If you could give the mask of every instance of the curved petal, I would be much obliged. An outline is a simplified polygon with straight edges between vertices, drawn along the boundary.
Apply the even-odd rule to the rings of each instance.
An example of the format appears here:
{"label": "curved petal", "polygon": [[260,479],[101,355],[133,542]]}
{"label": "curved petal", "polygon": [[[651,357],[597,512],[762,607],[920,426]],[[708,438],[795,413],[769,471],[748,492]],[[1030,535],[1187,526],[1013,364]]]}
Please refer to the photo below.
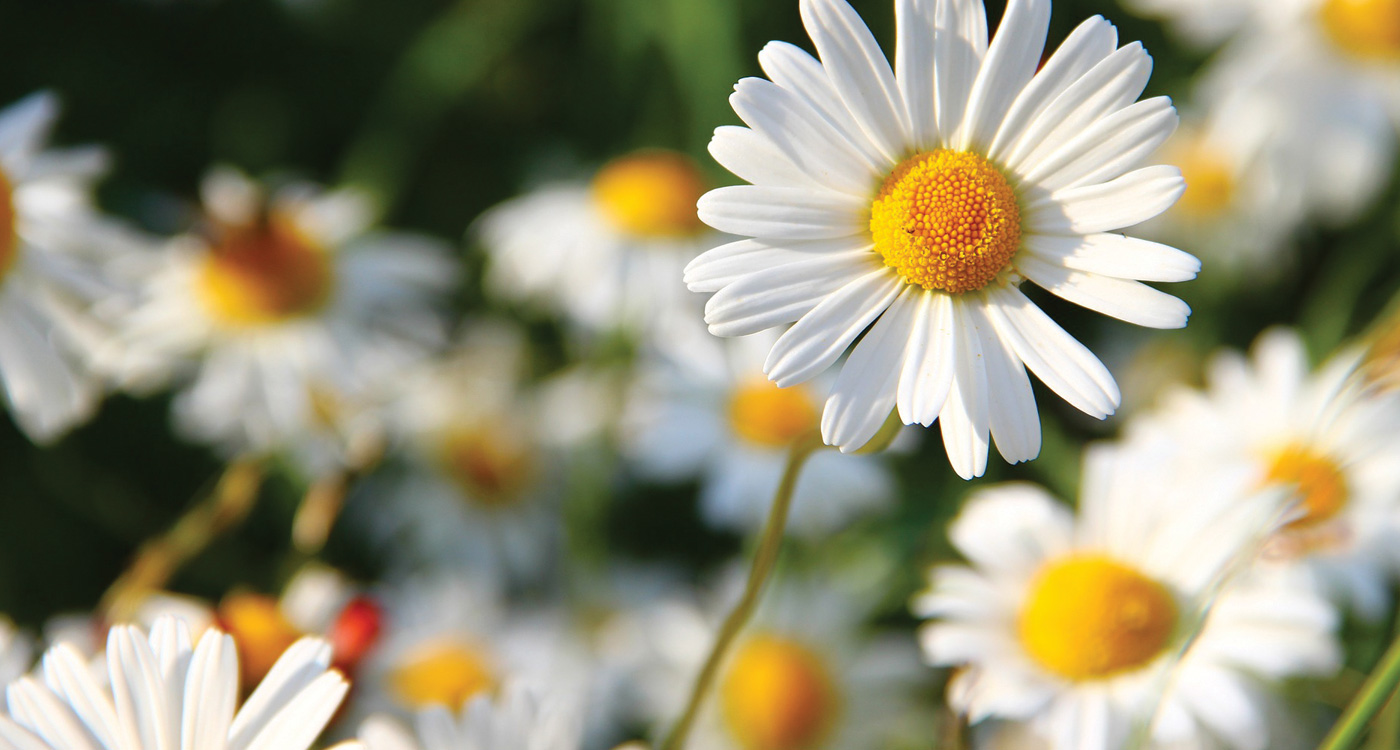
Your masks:
{"label": "curved petal", "polygon": [[856,346],[848,357],[826,402],[821,423],[823,441],[847,453],[860,449],[875,436],[888,419],[895,406],[897,381],[914,320],[914,306],[920,295],[911,287],[906,287]]}
{"label": "curved petal", "polygon": [[714,292],[744,276],[772,267],[814,259],[822,256],[860,250],[870,251],[870,243],[862,238],[809,241],[792,241],[776,244],[754,239],[740,240],[713,248],[694,258],[684,269],[684,281],[691,290],[697,292]]}
{"label": "curved petal", "polygon": [[1041,446],[1041,428],[1031,385],[1024,366],[998,334],[981,304],[970,299],[964,307],[979,335],[986,377],[990,433],[1000,454],[1010,464],[1034,459],[1039,454]]}
{"label": "curved petal", "polygon": [[849,138],[808,103],[793,93],[773,82],[760,78],[745,78],[738,82],[730,99],[731,106],[743,121],[769,141],[804,173],[820,184],[837,191],[854,195],[867,191],[882,174],[854,148]]}
{"label": "curved petal", "polygon": [[1168,329],[1185,327],[1191,309],[1180,299],[1138,282],[1085,273],[1050,264],[1029,255],[1017,260],[1017,266],[1028,279],[1063,299],[1121,320],[1151,328]]}
{"label": "curved petal", "polygon": [[762,272],[743,277],[716,293],[705,305],[705,320],[712,334],[726,337],[748,335],[782,324],[797,321],[838,290],[880,266],[867,251],[860,250],[848,253],[824,255],[807,260],[767,269]]}
{"label": "curved petal", "polygon": [[955,331],[952,308],[952,297],[946,294],[925,292],[922,296],[898,386],[897,403],[903,421],[907,424],[919,424],[928,427],[935,421],[947,398],[952,382],[955,357]]}
{"label": "curved petal", "polygon": [[1023,226],[1031,233],[1068,234],[1088,234],[1109,231],[1135,225],[1158,215],[1174,204],[1185,190],[1185,182],[1177,166],[1155,165],[1132,171],[1108,182],[1061,190],[1051,194],[1030,198],[1022,215]]}
{"label": "curved petal", "polygon": [[1102,182],[1116,178],[1136,167],[1147,157],[1155,152],[1176,129],[1178,122],[1176,110],[1165,96],[1134,103],[1099,120],[1042,161],[1028,166],[1022,180],[1049,191]]}
{"label": "curved petal", "polygon": [[889,161],[865,133],[837,92],[821,62],[803,49],[786,42],[770,41],[758,54],[760,66],[772,81],[802,99],[824,118],[846,141],[854,153],[858,154],[874,173],[883,173],[889,166]]}
{"label": "curved petal", "polygon": [[969,303],[959,299],[952,306],[955,329],[954,337],[956,350],[952,386],[938,419],[948,458],[956,473],[965,480],[980,476],[985,472],[989,444],[990,424],[987,383],[980,335],[967,309]]}
{"label": "curved petal", "polygon": [[888,308],[900,291],[904,283],[893,269],[882,267],[842,287],[829,296],[796,323],[775,342],[765,362],[764,370],[771,380],[783,387],[805,381],[831,366],[857,336]]}
{"label": "curved petal", "polygon": [[1031,80],[1041,59],[1050,20],[1050,0],[1011,0],[1007,6],[999,26],[972,86],[963,124],[958,133],[957,148],[965,150],[972,148],[983,152],[992,142],[1014,100]]}
{"label": "curved petal", "polygon": [[752,184],[785,187],[810,187],[810,178],[768,140],[762,135],[748,128],[736,126],[723,126],[716,129],[708,147],[709,152],[720,165],[741,179]]}
{"label": "curved petal", "polygon": [[1025,238],[1022,252],[1030,253],[1049,263],[1057,264],[1069,269],[1124,279],[1164,282],[1180,282],[1195,278],[1200,269],[1200,261],[1192,255],[1171,246],[1117,234],[1101,233],[1081,236],[1032,235]]}
{"label": "curved petal", "polygon": [[803,240],[836,238],[857,235],[869,230],[862,212],[869,208],[850,197],[827,191],[808,189],[740,185],[714,189],[702,196],[697,205],[699,218],[712,227],[732,234],[766,238]]}

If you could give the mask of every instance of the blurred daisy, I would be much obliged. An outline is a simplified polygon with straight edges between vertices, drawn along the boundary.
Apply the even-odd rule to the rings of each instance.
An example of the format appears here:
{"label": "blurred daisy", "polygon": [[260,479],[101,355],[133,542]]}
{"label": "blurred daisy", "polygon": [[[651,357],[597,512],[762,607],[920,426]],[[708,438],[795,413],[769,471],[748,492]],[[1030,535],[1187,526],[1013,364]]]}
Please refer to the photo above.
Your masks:
{"label": "blurred daisy", "polygon": [[[883,747],[905,728],[913,710],[913,692],[921,677],[914,644],[896,636],[863,636],[861,627],[871,608],[869,597],[855,596],[829,581],[779,581],[767,595],[752,625],[734,646],[716,682],[717,693],[700,713],[686,745],[694,750],[806,750]],[[662,730],[680,712],[720,625],[693,603],[672,595],[618,618],[606,630],[614,654],[630,654],[640,715]],[[729,586],[725,592],[737,595],[739,587]]]}
{"label": "blurred daisy", "polygon": [[[641,474],[664,482],[701,477],[700,511],[710,525],[744,532],[762,527],[794,441],[819,429],[821,402],[812,383],[779,388],[762,376],[762,361],[774,337],[759,335],[725,341],[705,335],[706,341],[696,343],[684,361],[658,359],[640,375],[624,416],[623,449]],[[894,480],[878,456],[845,456],[821,451],[810,458],[796,484],[788,531],[808,538],[830,533],[859,515],[888,507],[893,499]]]}
{"label": "blurred daisy", "polygon": [[361,725],[358,736],[368,750],[576,750],[580,746],[581,724],[576,711],[558,701],[539,698],[529,690],[514,685],[506,687],[498,697],[478,696],[457,709],[440,706],[423,709],[416,716],[416,732],[410,732],[394,719],[380,715],[370,717]]}
{"label": "blurred daisy", "polygon": [[45,149],[45,143],[59,110],[54,95],[38,92],[0,112],[0,381],[9,410],[19,427],[33,440],[48,443],[95,413],[103,390],[91,371],[91,346],[102,335],[100,322],[88,314],[87,307],[95,299],[118,291],[101,266],[128,236],[97,215],[89,199],[93,183],[106,167],[106,154],[101,148]]}
{"label": "blurred daisy", "polygon": [[1134,448],[1132,454],[1099,447],[1087,456],[1079,518],[1035,485],[1005,485],[976,494],[948,530],[953,543],[972,564],[939,566],[930,573],[930,588],[914,600],[915,614],[936,619],[920,632],[929,663],[959,667],[948,688],[949,702],[973,724],[992,717],[1026,722],[1055,749],[1121,748],[1133,732],[1148,728],[1154,743],[1207,748],[1216,740],[1231,748],[1268,747],[1261,680],[1336,671],[1341,653],[1331,634],[1337,618],[1327,603],[1306,590],[1286,587],[1232,588],[1214,602],[1224,576],[1246,564],[1279,508],[1280,492],[1257,492],[1258,478],[1244,473],[1205,475],[1184,471],[1161,451]]}
{"label": "blurred daisy", "polygon": [[1390,582],[1400,563],[1400,451],[1400,396],[1372,394],[1355,374],[1362,353],[1352,350],[1332,358],[1314,374],[1297,334],[1277,328],[1258,338],[1249,360],[1233,353],[1221,353],[1210,364],[1205,392],[1181,389],[1167,397],[1158,410],[1131,424],[1133,433],[1162,437],[1182,446],[1199,466],[1243,466],[1273,484],[1293,490],[1299,503],[1299,516],[1279,532],[1269,545],[1267,558],[1282,565],[1300,565],[1299,572],[1368,618],[1382,617],[1389,602]]}
{"label": "blurred daisy", "polygon": [[858,15],[842,0],[802,0],[802,17],[822,62],[788,43],[769,43],[759,60],[770,79],[741,79],[730,102],[750,128],[722,127],[710,144],[717,161],[753,185],[719,188],[700,199],[700,217],[719,230],[752,237],[705,253],[687,267],[686,281],[694,291],[713,292],[704,317],[716,335],[735,336],[792,324],[773,346],[764,370],[780,387],[808,381],[852,349],[825,404],[821,432],[828,443],[850,452],[872,439],[894,409],[906,424],[939,422],[950,462],[965,479],[984,473],[990,439],[1010,463],[1034,458],[1040,450],[1040,427],[1026,366],[1071,404],[1100,419],[1118,407],[1120,391],[1102,363],[1033,304],[1018,288],[1026,279],[1069,301],[1127,321],[1156,328],[1182,327],[1190,311],[1184,303],[1139,282],[1193,279],[1200,264],[1180,250],[1111,233],[1158,215],[1176,201],[1185,186],[1175,166],[1136,166],[1163,143],[1177,125],[1176,112],[1164,97],[1134,103],[1147,81],[1152,61],[1137,42],[1119,48],[1115,29],[1098,16],[1080,25],[1038,71],[1049,18],[1049,0],[1013,0],[989,45],[982,1],[896,1],[897,41],[894,71]]}
{"label": "blurred daisy", "polygon": [[571,322],[592,333],[622,328],[646,331],[655,319],[667,317],[687,296],[679,278],[685,263],[712,244],[712,235],[696,215],[696,202],[709,186],[696,164],[682,154],[659,150],[642,150],[617,158],[600,168],[589,184],[553,184],[502,204],[482,216],[477,228],[490,261],[486,278],[488,289],[503,298],[531,302],[562,314]]}
{"label": "blurred daisy", "polygon": [[437,305],[458,274],[445,246],[420,236],[369,232],[373,213],[364,198],[350,191],[324,192],[307,185],[289,186],[269,198],[261,186],[226,168],[212,173],[202,185],[208,223],[206,235],[181,237],[159,258],[145,260],[142,298],[123,317],[121,358],[112,362],[118,378],[130,388],[151,387],[192,368],[194,380],[175,398],[175,421],[182,432],[231,452],[295,447],[313,465],[326,462],[307,446],[315,438],[336,437],[344,407],[442,344],[443,325]]}
{"label": "blurred daisy", "polygon": [[382,547],[390,566],[404,572],[462,566],[498,578],[535,578],[546,569],[558,540],[556,499],[562,491],[554,453],[543,444],[540,425],[552,423],[542,419],[520,381],[527,375],[527,348],[520,330],[501,322],[482,322],[466,330],[448,358],[425,363],[400,377],[389,412],[390,429],[399,436],[409,457],[409,466],[379,474],[358,494],[348,511],[351,520]]}
{"label": "blurred daisy", "polygon": [[0,716],[0,726],[8,745],[33,749],[72,750],[154,750],[179,746],[236,750],[306,750],[316,740],[339,706],[350,686],[340,674],[329,669],[330,645],[316,638],[303,639],[288,649],[268,675],[239,706],[238,664],[233,638],[215,629],[207,630],[194,647],[189,631],[180,620],[164,617],[149,633],[136,626],[114,626],[107,639],[105,680],[92,674],[84,657],[66,643],[55,646],[44,655],[40,672],[11,683],[7,691],[9,716]]}
{"label": "blurred daisy", "polygon": [[9,617],[0,614],[0,684],[8,684],[29,670],[34,658],[34,645],[31,637],[16,627]]}

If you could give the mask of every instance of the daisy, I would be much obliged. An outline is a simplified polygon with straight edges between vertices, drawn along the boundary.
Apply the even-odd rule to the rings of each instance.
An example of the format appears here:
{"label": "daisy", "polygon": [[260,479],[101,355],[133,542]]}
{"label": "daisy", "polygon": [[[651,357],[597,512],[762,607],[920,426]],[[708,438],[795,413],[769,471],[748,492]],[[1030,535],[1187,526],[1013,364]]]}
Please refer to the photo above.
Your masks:
{"label": "daisy", "polygon": [[104,389],[91,371],[92,346],[102,335],[100,322],[87,313],[93,300],[120,290],[102,268],[109,255],[135,240],[96,213],[90,201],[92,185],[106,168],[107,156],[101,148],[45,149],[45,143],[59,110],[54,95],[38,92],[0,112],[0,382],[8,408],[19,427],[33,440],[47,444],[94,414]]}
{"label": "daisy", "polygon": [[520,685],[510,685],[497,697],[479,696],[457,708],[438,706],[422,710],[416,716],[416,732],[409,732],[398,721],[383,715],[372,716],[361,725],[358,736],[368,750],[576,750],[580,745],[581,723],[575,709],[557,700],[542,699]]}
{"label": "daisy", "polygon": [[107,638],[105,682],[90,671],[86,660],[72,647],[62,643],[46,652],[39,671],[10,684],[6,695],[11,713],[0,717],[0,730],[5,746],[35,750],[157,750],[177,747],[224,748],[228,750],[306,750],[316,740],[339,706],[350,686],[338,672],[329,669],[330,645],[313,637],[297,642],[283,654],[269,674],[239,706],[238,664],[233,638],[215,629],[208,629],[194,646],[189,631],[179,619],[163,618],[149,632],[135,626],[114,626]]}
{"label": "daisy", "polygon": [[621,328],[644,332],[656,318],[667,316],[688,297],[679,279],[685,263],[714,244],[712,235],[696,215],[695,203],[709,186],[696,164],[681,153],[651,149],[620,156],[599,169],[588,184],[560,183],[545,186],[493,208],[481,218],[476,228],[490,260],[485,280],[488,290],[500,298],[533,303],[562,315],[588,333]]}
{"label": "daisy", "polygon": [[32,638],[24,632],[18,629],[10,618],[0,614],[0,683],[8,684],[29,670],[33,660],[34,648]]}
{"label": "daisy", "polygon": [[[862,626],[874,603],[869,595],[858,595],[829,580],[780,580],[768,593],[752,625],[735,643],[716,681],[717,693],[698,716],[686,745],[694,750],[809,750],[884,747],[910,728],[914,692],[920,680],[916,644],[898,636],[865,635]],[[629,657],[617,664],[634,675],[636,712],[661,730],[679,714],[720,625],[693,600],[671,594],[618,617],[604,629],[611,658]],[[738,586],[729,585],[724,592],[737,595]],[[726,583],[739,584],[737,575]]]}
{"label": "daisy", "polygon": [[295,447],[312,470],[325,470],[336,456],[313,451],[317,438],[333,444],[358,398],[442,344],[443,324],[436,306],[456,278],[457,266],[439,243],[419,236],[370,232],[372,212],[364,197],[349,191],[324,192],[307,185],[291,185],[268,197],[262,187],[232,170],[214,171],[202,184],[207,234],[179,238],[158,258],[144,258],[137,269],[145,276],[139,300],[121,315],[121,348],[111,359],[115,377],[130,388],[150,388],[192,370],[192,378],[174,402],[176,426],[186,435],[215,444],[229,453]]}
{"label": "daisy", "polygon": [[1158,410],[1144,415],[1129,426],[1132,433],[1171,441],[1184,449],[1199,466],[1244,466],[1270,483],[1291,490],[1298,499],[1300,515],[1277,534],[1266,551],[1271,564],[1299,567],[1296,573],[1311,579],[1336,599],[1369,618],[1382,617],[1390,600],[1389,590],[1400,561],[1400,461],[1400,394],[1374,394],[1355,373],[1362,352],[1346,350],[1314,372],[1297,334],[1277,328],[1259,337],[1248,360],[1234,353],[1221,353],[1210,363],[1205,391],[1181,389],[1166,397]]}
{"label": "daisy", "polygon": [[[762,375],[762,361],[774,338],[763,334],[728,340],[714,339],[700,330],[703,340],[695,341],[684,361],[656,358],[640,374],[623,418],[622,448],[641,475],[666,482],[700,477],[700,512],[710,525],[742,532],[762,528],[794,440],[819,429],[821,402],[812,383],[779,389]],[[894,479],[879,456],[842,457],[832,452],[819,452],[810,458],[796,485],[788,532],[811,538],[833,532],[858,516],[889,507],[893,499]]]}
{"label": "daisy", "polygon": [[1100,419],[1119,405],[1119,389],[1100,361],[1043,313],[1019,288],[1026,279],[1069,301],[1127,321],[1156,328],[1182,327],[1190,311],[1183,302],[1138,282],[1193,279],[1199,262],[1180,250],[1111,233],[1155,216],[1173,204],[1185,186],[1175,166],[1136,166],[1176,128],[1177,114],[1165,97],[1135,102],[1147,81],[1152,62],[1139,43],[1118,47],[1116,29],[1097,16],[1081,24],[1037,72],[1049,17],[1049,0],[1013,0],[989,45],[981,0],[896,1],[898,37],[893,71],[860,17],[842,0],[802,0],[802,17],[822,62],[789,44],[771,42],[758,56],[770,79],[741,79],[730,102],[749,127],[719,127],[710,146],[716,160],[752,185],[719,188],[700,199],[700,217],[720,231],[752,237],[707,252],[689,265],[685,277],[692,291],[713,292],[704,316],[713,334],[732,337],[792,323],[770,350],[764,372],[781,387],[803,382],[831,366],[851,347],[822,413],[825,442],[850,452],[870,441],[894,410],[906,424],[939,422],[951,464],[965,479],[984,473],[990,438],[1011,463],[1035,458],[1040,449],[1040,427],[1026,367],[1069,402]]}
{"label": "daisy", "polygon": [[547,569],[558,540],[556,500],[562,495],[556,452],[544,444],[541,426],[553,421],[538,419],[533,390],[522,386],[528,365],[528,351],[521,331],[501,321],[480,321],[465,329],[448,357],[424,363],[401,376],[387,409],[389,428],[402,445],[407,463],[373,477],[347,510],[351,522],[382,547],[390,567],[403,571],[463,566],[501,580],[537,577]]}
{"label": "daisy", "polygon": [[1024,722],[1055,749],[1122,748],[1133,732],[1147,729],[1154,744],[1200,747],[1265,748],[1269,742],[1264,716],[1266,685],[1288,676],[1330,674],[1340,665],[1340,650],[1332,635],[1337,616],[1327,603],[1305,588],[1250,583],[1246,576],[1215,597],[1230,574],[1249,562],[1262,530],[1276,522],[1282,493],[1258,489],[1258,478],[1246,472],[1201,474],[1172,461],[1170,450],[1139,446],[1090,449],[1078,518],[1037,486],[1005,485],[977,493],[950,527],[950,539],[972,565],[944,565],[931,570],[929,588],[913,601],[916,614],[935,619],[920,630],[924,651],[930,664],[959,667],[948,688],[949,702],[973,724],[991,718]]}

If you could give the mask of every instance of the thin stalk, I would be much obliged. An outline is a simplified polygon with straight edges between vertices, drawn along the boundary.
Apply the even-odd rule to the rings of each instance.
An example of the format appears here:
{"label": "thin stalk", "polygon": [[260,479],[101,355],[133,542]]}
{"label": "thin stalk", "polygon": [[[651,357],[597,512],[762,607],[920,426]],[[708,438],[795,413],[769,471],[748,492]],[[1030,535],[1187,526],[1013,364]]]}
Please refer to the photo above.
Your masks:
{"label": "thin stalk", "polygon": [[384,455],[386,444],[378,433],[362,441],[362,445],[352,446],[349,457],[344,466],[312,483],[306,492],[293,520],[292,529],[292,543],[297,552],[307,557],[313,557],[320,553],[328,538],[331,530],[343,509],[348,490],[358,481],[377,467]]}
{"label": "thin stalk", "polygon": [[727,617],[694,684],[685,711],[661,746],[661,750],[680,750],[720,668],[730,647],[751,618],[778,558],[784,536],[796,482],[807,459],[822,446],[820,435],[814,432],[798,438],[792,445],[763,530],[743,595]]}
{"label": "thin stalk", "polygon": [[1357,694],[1319,746],[1320,750],[1348,750],[1355,747],[1371,721],[1391,696],[1400,682],[1400,637],[1397,637],[1388,648],[1378,665],[1364,683]]}

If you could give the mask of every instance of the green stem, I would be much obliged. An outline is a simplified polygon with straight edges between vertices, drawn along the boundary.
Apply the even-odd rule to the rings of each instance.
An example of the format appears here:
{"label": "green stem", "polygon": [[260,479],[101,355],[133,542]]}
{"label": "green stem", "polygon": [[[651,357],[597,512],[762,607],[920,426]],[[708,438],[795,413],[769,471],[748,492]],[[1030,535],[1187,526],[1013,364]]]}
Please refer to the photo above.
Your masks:
{"label": "green stem", "polygon": [[1319,746],[1319,750],[1348,750],[1356,745],[1372,719],[1387,701],[1400,683],[1400,636],[1388,647],[1379,664],[1367,679],[1327,736]]}
{"label": "green stem", "polygon": [[685,711],[661,746],[660,750],[680,750],[729,649],[752,615],[775,565],[784,535],[794,490],[801,470],[807,459],[823,445],[819,433],[810,433],[797,439],[791,447],[783,474],[775,494],[755,555],[743,595],[726,619],[694,684]]}

